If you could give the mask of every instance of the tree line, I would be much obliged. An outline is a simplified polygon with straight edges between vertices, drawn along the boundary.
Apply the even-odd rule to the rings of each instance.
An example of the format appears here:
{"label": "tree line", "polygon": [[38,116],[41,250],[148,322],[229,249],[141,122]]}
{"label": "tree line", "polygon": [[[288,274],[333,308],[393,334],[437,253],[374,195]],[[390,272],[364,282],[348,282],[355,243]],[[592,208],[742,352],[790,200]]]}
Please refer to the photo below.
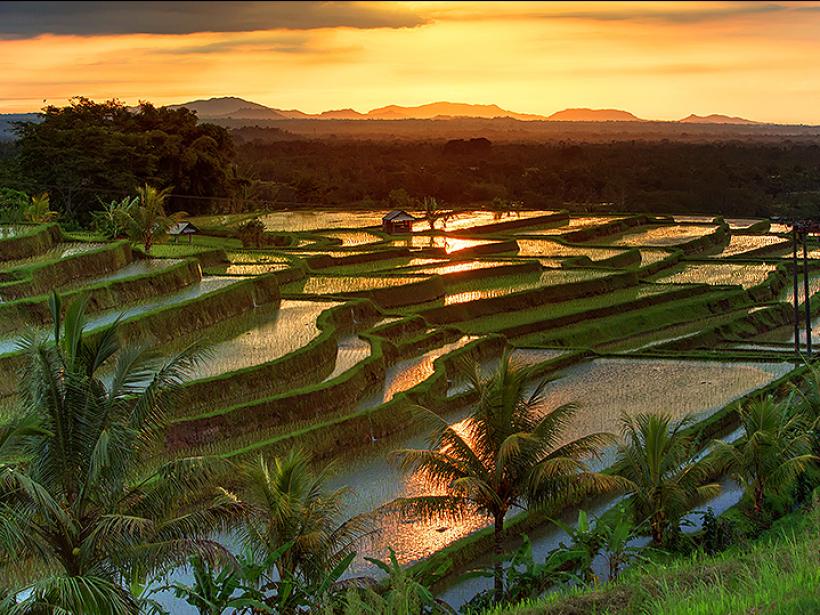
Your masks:
{"label": "tree line", "polygon": [[[447,207],[503,207],[511,202],[527,208],[567,208],[580,211],[598,210],[671,213],[711,213],[732,216],[766,216],[794,213],[815,216],[820,208],[820,146],[810,140],[681,142],[672,140],[618,141],[616,133],[608,142],[492,142],[485,138],[413,141],[321,139],[302,138],[273,128],[227,128],[197,121],[196,115],[186,109],[157,108],[147,102],[130,109],[115,100],[101,103],[78,97],[64,107],[45,107],[41,122],[18,125],[16,143],[0,145],[0,188],[35,195],[47,193],[64,223],[89,224],[92,212],[109,202],[124,198],[146,183],[169,191],[169,208],[191,214],[240,212],[300,205],[332,207],[390,207],[392,191],[403,191],[414,202],[433,196]],[[0,210],[6,208],[8,199],[0,195]]]}
{"label": "tree line", "polygon": [[233,164],[233,142],[226,129],[210,124],[198,122],[196,114],[184,108],[171,109],[144,103],[132,110],[115,100],[99,103],[83,98],[75,98],[65,107],[48,106],[43,110],[42,121],[17,124],[17,142],[4,148],[0,174],[0,185],[30,194],[48,193],[53,207],[60,213],[63,220],[86,224],[90,222],[91,214],[103,204],[130,195],[137,187],[147,183],[163,189],[172,189],[171,206],[182,210],[182,204],[174,201],[174,193],[204,198],[229,197],[235,192],[238,181]]}
{"label": "tree line", "polygon": [[643,142],[567,143],[402,142],[309,140],[267,142],[259,138],[237,146],[238,163],[261,198],[310,203],[362,203],[376,205],[388,202],[391,190],[403,190],[416,199],[431,195],[450,206],[492,206],[493,202],[518,202],[529,208],[566,208],[579,211],[596,210],[672,213],[711,213],[732,216],[768,216],[799,210],[816,213],[820,207],[820,148],[817,144],[786,142],[776,144]]}

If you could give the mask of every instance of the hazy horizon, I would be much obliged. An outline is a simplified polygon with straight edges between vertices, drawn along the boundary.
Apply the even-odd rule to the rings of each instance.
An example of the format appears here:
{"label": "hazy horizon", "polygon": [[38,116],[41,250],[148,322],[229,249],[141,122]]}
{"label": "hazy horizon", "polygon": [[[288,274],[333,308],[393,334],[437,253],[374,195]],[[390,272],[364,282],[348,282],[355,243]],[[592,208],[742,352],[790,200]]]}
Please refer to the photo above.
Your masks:
{"label": "hazy horizon", "polygon": [[362,112],[389,105],[414,106],[440,101],[495,105],[518,113],[548,115],[566,108],[621,109],[648,120],[673,121],[691,115],[720,114],[773,123],[820,124],[820,73],[812,69],[812,58],[820,56],[820,2],[695,2],[477,3],[473,2],[189,3],[134,3],[112,5],[78,2],[4,3],[0,7],[0,113],[37,112],[45,103],[61,105],[77,94],[98,100],[117,98],[130,105],[145,100],[161,105],[232,95],[278,109],[298,109],[307,113],[349,108]]}

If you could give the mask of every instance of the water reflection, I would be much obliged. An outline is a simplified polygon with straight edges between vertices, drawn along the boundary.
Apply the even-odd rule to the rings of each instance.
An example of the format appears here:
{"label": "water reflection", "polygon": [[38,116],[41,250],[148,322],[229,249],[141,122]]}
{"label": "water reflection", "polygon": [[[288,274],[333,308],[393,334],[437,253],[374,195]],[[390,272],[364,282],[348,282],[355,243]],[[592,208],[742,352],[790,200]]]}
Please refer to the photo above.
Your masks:
{"label": "water reflection", "polygon": [[[547,387],[543,407],[545,411],[571,401],[581,407],[565,430],[562,443],[599,431],[618,432],[620,412],[671,412],[677,419],[691,413],[701,417],[712,413],[739,397],[768,383],[791,369],[787,363],[728,363],[693,361],[614,359],[600,359],[568,368],[562,377]],[[341,484],[355,485],[358,492],[350,509],[354,515],[377,509],[368,515],[374,530],[357,545],[359,553],[380,557],[386,556],[388,547],[395,548],[400,562],[409,563],[424,558],[454,541],[489,524],[489,519],[479,515],[467,515],[455,522],[447,518],[425,519],[403,514],[390,504],[396,498],[440,494],[417,474],[403,475],[398,468],[386,461],[389,452],[398,448],[424,448],[429,445],[425,431],[417,429],[413,435],[391,439],[360,453],[353,474],[344,472],[335,478]],[[467,408],[444,415],[449,424],[462,429],[469,410]],[[602,451],[602,458],[592,463],[593,469],[600,469],[613,463],[615,448]],[[355,563],[352,573],[373,572],[361,558]],[[677,392],[674,407],[668,404],[670,390]],[[345,459],[339,463],[346,467],[349,461]],[[644,376],[638,380],[634,377],[638,372]]]}

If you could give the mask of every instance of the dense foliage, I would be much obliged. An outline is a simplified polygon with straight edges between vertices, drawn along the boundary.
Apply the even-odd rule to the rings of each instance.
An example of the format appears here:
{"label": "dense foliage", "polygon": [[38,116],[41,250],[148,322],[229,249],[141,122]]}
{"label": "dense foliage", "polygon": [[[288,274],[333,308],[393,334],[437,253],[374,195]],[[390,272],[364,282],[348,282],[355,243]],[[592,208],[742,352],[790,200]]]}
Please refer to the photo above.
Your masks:
{"label": "dense foliage", "polygon": [[33,194],[47,191],[64,220],[88,221],[89,212],[114,199],[120,199],[143,183],[174,188],[170,209],[197,213],[246,211],[298,204],[380,207],[395,206],[390,192],[403,191],[415,202],[431,195],[448,207],[498,203],[520,203],[526,207],[668,212],[712,212],[732,216],[767,216],[794,211],[815,213],[820,205],[820,146],[807,135],[805,140],[731,141],[727,137],[705,136],[702,142],[669,139],[631,140],[615,132],[607,142],[558,140],[493,142],[485,138],[447,140],[433,135],[400,142],[385,136],[367,140],[299,136],[270,128],[227,128],[197,121],[196,114],[186,109],[157,108],[147,102],[132,110],[115,101],[100,103],[77,97],[67,107],[45,107],[40,123],[19,124],[17,144],[0,143],[0,185]]}
{"label": "dense foliage", "polygon": [[[202,358],[193,347],[162,363],[141,346],[122,347],[117,337],[118,321],[91,336],[86,332],[84,300],[71,303],[62,321],[60,301],[53,297],[54,337],[45,341],[32,333],[23,343],[28,365],[20,393],[21,414],[0,428],[0,591],[10,592],[0,606],[2,612],[38,613],[43,612],[127,614],[137,612],[139,600],[127,587],[175,565],[182,565],[191,554],[212,559],[228,552],[207,537],[210,532],[227,526],[238,517],[242,507],[234,495],[214,485],[219,463],[197,458],[173,460],[147,473],[141,464],[160,436],[169,405],[186,373]],[[114,368],[108,383],[101,374],[106,364]],[[17,604],[17,592],[26,597]]]}
{"label": "dense foliage", "polygon": [[20,124],[14,164],[20,165],[17,184],[28,192],[49,192],[53,205],[68,218],[87,222],[91,211],[99,208],[101,198],[105,203],[131,193],[139,185],[147,182],[162,188],[173,186],[176,195],[186,195],[184,202],[179,196],[171,203],[174,208],[197,212],[209,203],[196,197],[228,196],[234,191],[233,144],[225,128],[197,121],[196,114],[186,109],[157,108],[145,102],[134,111],[115,101],[100,103],[78,97],[65,107],[45,107],[42,122]]}
{"label": "dense foliage", "polygon": [[583,210],[606,203],[609,210],[669,212],[711,212],[737,216],[767,216],[785,207],[804,207],[816,211],[820,201],[820,146],[786,142],[775,144],[643,142],[576,143],[497,143],[487,148],[448,147],[448,143],[312,140],[265,142],[259,139],[237,146],[240,173],[255,180],[257,198],[308,203],[347,204],[358,202],[387,202],[391,191],[402,189],[417,200],[431,194],[448,205],[464,205],[495,200],[520,201],[529,207],[566,207]]}
{"label": "dense foliage", "polygon": [[501,565],[504,518],[516,508],[535,507],[556,503],[573,494],[597,494],[616,488],[621,484],[617,480],[589,470],[584,460],[597,457],[604,445],[612,442],[611,434],[596,433],[567,441],[565,431],[577,408],[569,403],[545,412],[545,380],[530,390],[529,373],[523,368],[512,363],[507,353],[502,358],[496,371],[488,378],[483,378],[477,364],[469,364],[461,371],[478,401],[468,420],[458,429],[431,412],[431,417],[438,425],[428,450],[403,449],[395,452],[406,469],[416,471],[442,493],[407,499],[403,503],[407,509],[427,515],[443,514],[458,517],[469,510],[492,517],[494,530],[494,548],[496,559],[494,571],[494,598],[497,603],[503,599],[504,583]]}

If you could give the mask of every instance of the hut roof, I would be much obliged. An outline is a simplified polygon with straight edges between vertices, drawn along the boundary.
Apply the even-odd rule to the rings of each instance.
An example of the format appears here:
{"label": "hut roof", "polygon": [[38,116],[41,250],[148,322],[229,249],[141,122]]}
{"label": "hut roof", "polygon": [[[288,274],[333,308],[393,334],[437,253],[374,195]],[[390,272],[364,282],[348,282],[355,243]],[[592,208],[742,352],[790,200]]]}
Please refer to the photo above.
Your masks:
{"label": "hut roof", "polygon": [[391,222],[412,221],[418,219],[413,216],[402,210],[392,210],[384,216],[382,220]]}
{"label": "hut roof", "polygon": [[199,230],[196,226],[189,222],[183,221],[175,224],[168,230],[168,234],[171,235],[192,234],[198,232]]}

